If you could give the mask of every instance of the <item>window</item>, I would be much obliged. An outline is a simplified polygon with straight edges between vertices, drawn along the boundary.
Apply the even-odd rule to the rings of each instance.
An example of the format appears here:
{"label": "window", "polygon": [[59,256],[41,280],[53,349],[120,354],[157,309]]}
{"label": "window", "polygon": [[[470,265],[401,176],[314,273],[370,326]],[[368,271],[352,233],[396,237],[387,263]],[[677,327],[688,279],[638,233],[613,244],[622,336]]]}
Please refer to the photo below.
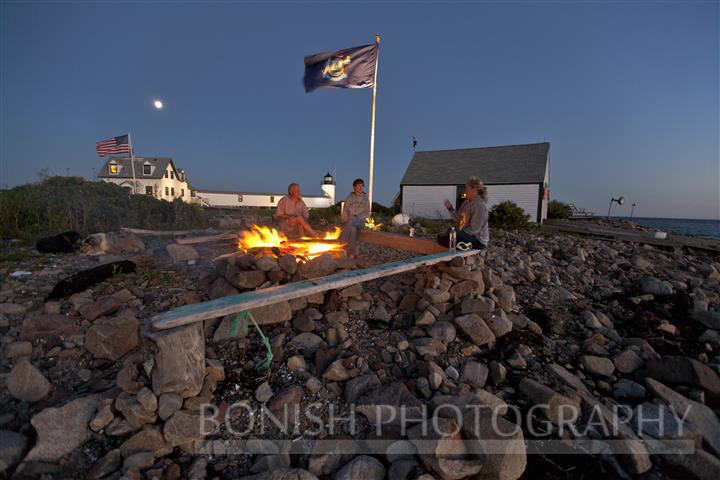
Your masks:
{"label": "window", "polygon": [[165,189],[165,195],[168,196],[169,194],[169,187],[166,186]]}
{"label": "window", "polygon": [[181,189],[180,197],[184,197],[184,189]]}
{"label": "window", "polygon": [[144,164],[143,167],[143,174],[146,175],[150,175],[151,173],[151,165],[149,164]]}
{"label": "window", "polygon": [[174,187],[171,187],[171,194],[174,198],[175,195],[175,192]]}
{"label": "window", "polygon": [[164,177],[167,178],[169,177],[167,176],[169,176],[167,171],[166,170]]}
{"label": "window", "polygon": [[118,165],[114,163],[112,163],[109,165],[110,173],[113,174],[117,174],[118,172]]}
{"label": "window", "polygon": [[242,203],[243,201],[243,196],[242,194],[238,194],[238,203]]}
{"label": "window", "polygon": [[145,190],[146,195],[148,195],[152,196],[153,194],[153,187],[151,186],[147,186],[146,185]]}
{"label": "window", "polygon": [[275,199],[274,201],[274,196],[270,196],[270,203],[274,203]]}
{"label": "window", "polygon": [[191,197],[195,197],[196,196],[196,192],[195,190],[191,190],[190,193]]}
{"label": "window", "polygon": [[174,172],[172,171],[170,171],[170,178],[173,179],[174,179]]}

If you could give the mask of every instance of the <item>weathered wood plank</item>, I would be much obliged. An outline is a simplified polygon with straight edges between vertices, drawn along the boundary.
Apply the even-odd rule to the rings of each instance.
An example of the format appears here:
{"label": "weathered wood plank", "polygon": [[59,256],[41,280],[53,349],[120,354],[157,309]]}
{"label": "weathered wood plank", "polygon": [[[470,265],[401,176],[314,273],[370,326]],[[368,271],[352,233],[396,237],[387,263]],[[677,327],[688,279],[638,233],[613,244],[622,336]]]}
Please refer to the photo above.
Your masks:
{"label": "weathered wood plank", "polygon": [[476,254],[477,250],[445,252],[378,265],[370,268],[343,272],[320,278],[291,283],[274,287],[232,295],[209,301],[185,306],[159,314],[150,320],[153,330],[163,330],[259,307],[344,287],[363,282],[451,260],[456,257],[464,257]]}
{"label": "weathered wood plank", "polygon": [[237,237],[237,233],[231,232],[216,235],[204,236],[181,238],[176,239],[176,243],[183,245],[192,244],[206,243],[216,241],[226,240],[233,239]]}
{"label": "weathered wood plank", "polygon": [[196,230],[152,230],[133,228],[125,227],[121,227],[121,230],[135,234],[139,235],[162,236],[177,236],[182,235],[195,234],[200,233]]}
{"label": "weathered wood plank", "polygon": [[444,247],[431,240],[421,239],[411,237],[404,235],[390,233],[377,231],[360,230],[360,240],[365,243],[389,247],[401,250],[409,251],[426,254],[433,254],[448,251],[447,247]]}

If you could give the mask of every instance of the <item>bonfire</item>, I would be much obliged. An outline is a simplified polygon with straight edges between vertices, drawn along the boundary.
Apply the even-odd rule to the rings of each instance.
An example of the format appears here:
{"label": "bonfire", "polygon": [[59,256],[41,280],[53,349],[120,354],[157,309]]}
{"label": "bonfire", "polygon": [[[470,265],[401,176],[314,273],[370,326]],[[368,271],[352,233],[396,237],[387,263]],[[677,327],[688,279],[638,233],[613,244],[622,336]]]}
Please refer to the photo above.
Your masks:
{"label": "bonfire", "polygon": [[238,247],[246,251],[250,251],[267,255],[275,255],[290,254],[300,258],[309,260],[323,254],[330,253],[334,255],[342,255],[345,244],[338,241],[342,230],[337,226],[331,231],[325,233],[322,238],[303,237],[298,239],[290,239],[283,233],[274,228],[254,225],[250,229],[241,233],[238,238]]}

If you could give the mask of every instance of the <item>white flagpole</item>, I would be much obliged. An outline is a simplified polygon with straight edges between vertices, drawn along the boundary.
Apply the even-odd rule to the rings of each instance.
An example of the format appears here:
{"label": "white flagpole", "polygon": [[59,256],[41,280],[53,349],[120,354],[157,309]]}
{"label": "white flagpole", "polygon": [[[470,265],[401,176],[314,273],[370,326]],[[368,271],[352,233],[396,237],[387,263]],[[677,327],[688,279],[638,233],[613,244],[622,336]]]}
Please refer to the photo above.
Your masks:
{"label": "white flagpole", "polygon": [[372,109],[371,134],[369,182],[368,196],[371,210],[372,210],[373,186],[374,153],[375,127],[376,105],[377,78],[378,74],[379,50],[380,36],[376,34],[376,41],[377,49],[374,76],[373,86]]}
{"label": "white flagpole", "polygon": [[134,151],[132,147],[131,136],[130,132],[129,134],[128,132],[128,140],[130,153],[131,165],[133,177],[133,194],[137,194],[136,187],[136,178],[134,164]]}

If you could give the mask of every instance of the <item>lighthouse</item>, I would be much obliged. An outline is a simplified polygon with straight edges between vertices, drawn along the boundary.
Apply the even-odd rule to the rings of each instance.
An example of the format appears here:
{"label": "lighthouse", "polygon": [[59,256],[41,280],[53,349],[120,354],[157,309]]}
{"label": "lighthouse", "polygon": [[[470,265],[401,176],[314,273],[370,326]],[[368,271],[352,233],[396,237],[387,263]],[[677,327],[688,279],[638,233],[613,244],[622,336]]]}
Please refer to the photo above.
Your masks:
{"label": "lighthouse", "polygon": [[335,183],[332,175],[329,172],[324,176],[323,183],[321,186],[322,192],[323,190],[324,195],[330,198],[330,205],[335,205]]}

